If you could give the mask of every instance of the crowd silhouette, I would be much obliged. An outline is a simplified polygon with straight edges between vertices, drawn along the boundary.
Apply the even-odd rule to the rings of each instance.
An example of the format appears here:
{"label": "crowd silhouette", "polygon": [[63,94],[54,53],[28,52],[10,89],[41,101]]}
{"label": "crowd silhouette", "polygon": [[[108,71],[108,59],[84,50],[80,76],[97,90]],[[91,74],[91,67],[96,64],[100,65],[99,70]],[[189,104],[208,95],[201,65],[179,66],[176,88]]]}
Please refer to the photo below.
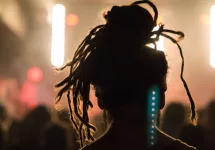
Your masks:
{"label": "crowd silhouette", "polygon": [[[59,150],[77,150],[80,148],[77,137],[71,124],[69,117],[69,111],[64,110],[59,112],[55,111],[48,111],[51,109],[44,106],[39,106],[33,110],[28,113],[24,119],[20,120],[16,120],[7,116],[4,110],[4,106],[0,106],[1,109],[0,114],[1,118],[0,135],[0,149],[3,150]],[[166,133],[174,138],[177,138],[190,145],[194,146],[198,150],[215,150],[215,127],[213,124],[215,120],[214,114],[215,100],[211,100],[206,108],[200,110],[202,115],[199,115],[200,122],[196,127],[188,122],[189,116],[187,106],[179,102],[175,103],[176,102],[169,103],[160,118],[160,125],[157,127],[162,130]],[[96,139],[103,135],[106,131],[104,128],[104,122],[102,118],[103,113],[92,118],[98,129],[96,135]],[[207,122],[201,122],[201,118],[207,118]],[[4,127],[2,127],[6,125],[9,127],[6,130]],[[6,120],[10,120],[9,123],[5,121]]]}

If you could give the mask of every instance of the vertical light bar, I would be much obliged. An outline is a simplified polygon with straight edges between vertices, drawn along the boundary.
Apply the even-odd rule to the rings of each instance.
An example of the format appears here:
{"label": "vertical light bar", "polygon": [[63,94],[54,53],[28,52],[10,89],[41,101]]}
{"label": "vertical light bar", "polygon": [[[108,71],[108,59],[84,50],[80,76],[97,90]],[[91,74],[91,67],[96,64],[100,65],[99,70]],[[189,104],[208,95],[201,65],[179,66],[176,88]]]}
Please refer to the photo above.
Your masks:
{"label": "vertical light bar", "polygon": [[148,142],[148,147],[150,147],[154,145],[155,143],[156,145],[157,139],[157,134],[156,130],[157,130],[156,128],[157,122],[159,110],[159,106],[160,96],[159,98],[160,92],[159,87],[156,85],[154,86],[150,89],[149,89],[147,102],[148,104],[147,112],[148,128],[148,136],[147,134]]}
{"label": "vertical light bar", "polygon": [[58,67],[62,66],[64,63],[64,57],[65,39],[65,8],[64,6],[60,4],[57,4],[53,6],[52,11],[52,38],[51,55],[51,62],[53,66]]}
{"label": "vertical light bar", "polygon": [[[156,42],[157,46],[157,50],[164,51],[164,37],[160,36],[159,39],[159,40],[160,41]],[[157,31],[159,28],[159,26],[155,27],[153,31]],[[155,48],[153,44],[149,44],[149,47],[154,48]],[[155,38],[155,36],[154,36],[151,38]]]}
{"label": "vertical light bar", "polygon": [[210,48],[210,63],[213,68],[215,68],[215,6],[214,4],[211,8],[211,17],[210,15],[211,21],[211,26],[210,24],[211,28],[211,39],[210,43],[211,41]]}

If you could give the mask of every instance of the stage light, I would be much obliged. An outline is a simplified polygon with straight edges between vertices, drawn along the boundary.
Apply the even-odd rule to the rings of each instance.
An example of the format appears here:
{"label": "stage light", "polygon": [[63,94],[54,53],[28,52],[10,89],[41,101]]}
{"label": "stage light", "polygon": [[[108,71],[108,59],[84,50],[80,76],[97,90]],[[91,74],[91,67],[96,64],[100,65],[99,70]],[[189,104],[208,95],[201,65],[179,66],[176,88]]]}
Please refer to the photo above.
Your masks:
{"label": "stage light", "polygon": [[211,17],[210,15],[211,22],[210,20],[211,25],[210,23],[211,29],[211,36],[210,43],[211,41],[210,48],[210,63],[213,68],[215,68],[215,6],[214,4],[211,8]]}
{"label": "stage light", "polygon": [[43,71],[38,67],[34,67],[30,68],[27,72],[27,77],[30,82],[35,83],[39,83],[43,78]]}
{"label": "stage light", "polygon": [[64,63],[64,56],[65,38],[65,8],[64,6],[60,4],[57,4],[53,6],[52,11],[52,40],[51,55],[51,59],[52,65],[54,65],[56,67],[61,67]]}
{"label": "stage light", "polygon": [[79,22],[79,17],[77,15],[73,14],[68,14],[66,17],[66,25],[70,27],[72,26],[76,26]]}
{"label": "stage light", "polygon": [[[164,37],[160,36],[159,39],[159,40],[160,41],[156,42],[157,48],[157,50],[164,51]],[[148,46],[152,48],[155,48],[154,44],[149,44]],[[159,28],[159,26],[155,27],[153,31],[157,31]],[[151,37],[153,38],[157,37],[155,36]]]}

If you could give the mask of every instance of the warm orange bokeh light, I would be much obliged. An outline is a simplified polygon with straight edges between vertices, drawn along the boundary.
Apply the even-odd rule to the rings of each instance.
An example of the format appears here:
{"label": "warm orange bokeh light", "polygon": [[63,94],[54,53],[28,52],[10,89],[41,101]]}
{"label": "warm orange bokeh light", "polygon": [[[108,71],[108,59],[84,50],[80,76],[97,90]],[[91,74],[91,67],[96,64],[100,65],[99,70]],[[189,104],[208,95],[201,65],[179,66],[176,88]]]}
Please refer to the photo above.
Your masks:
{"label": "warm orange bokeh light", "polygon": [[205,14],[201,15],[200,21],[204,24],[207,25],[211,24],[210,23],[210,16],[206,14]]}
{"label": "warm orange bokeh light", "polygon": [[73,14],[69,14],[68,16],[67,14],[66,21],[67,26],[74,26],[78,24],[79,22],[79,17],[78,16]]}

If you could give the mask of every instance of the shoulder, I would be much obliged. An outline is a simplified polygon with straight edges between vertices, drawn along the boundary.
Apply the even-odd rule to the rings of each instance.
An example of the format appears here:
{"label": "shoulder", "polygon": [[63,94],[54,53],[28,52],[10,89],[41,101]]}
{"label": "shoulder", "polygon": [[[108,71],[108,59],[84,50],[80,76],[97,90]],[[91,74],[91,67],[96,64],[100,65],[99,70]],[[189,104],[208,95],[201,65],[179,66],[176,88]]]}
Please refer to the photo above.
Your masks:
{"label": "shoulder", "polygon": [[196,148],[185,143],[180,140],[176,139],[178,140],[175,140],[173,145],[179,149],[188,150],[196,150]]}
{"label": "shoulder", "polygon": [[104,140],[99,139],[94,142],[88,145],[87,145],[83,148],[80,150],[102,150],[100,149],[105,150],[109,148],[107,147],[105,147],[103,146],[108,144],[103,141]]}
{"label": "shoulder", "polygon": [[102,150],[100,149],[105,150],[104,147],[101,147],[103,146],[99,144],[98,145],[96,141],[95,143],[93,143],[89,145],[87,145],[83,148],[80,150]]}
{"label": "shoulder", "polygon": [[88,145],[87,145],[83,148],[79,150],[93,150],[92,146]]}
{"label": "shoulder", "polygon": [[170,149],[181,150],[181,149],[186,150],[196,150],[196,148],[185,143],[178,139],[176,139],[162,132],[158,133],[160,134],[159,137],[161,143],[168,147],[170,147]]}

